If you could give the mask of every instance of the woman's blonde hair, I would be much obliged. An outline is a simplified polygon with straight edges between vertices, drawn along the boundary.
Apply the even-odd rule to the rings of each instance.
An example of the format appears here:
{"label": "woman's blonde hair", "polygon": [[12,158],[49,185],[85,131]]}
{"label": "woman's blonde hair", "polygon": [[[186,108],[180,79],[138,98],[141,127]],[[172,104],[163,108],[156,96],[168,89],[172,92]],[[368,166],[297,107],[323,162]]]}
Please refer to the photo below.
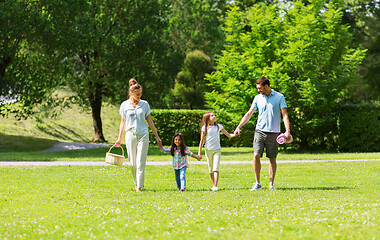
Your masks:
{"label": "woman's blonde hair", "polygon": [[142,89],[142,86],[139,84],[138,83],[134,78],[131,78],[129,81],[129,97],[130,95],[130,94],[134,92],[135,90]]}

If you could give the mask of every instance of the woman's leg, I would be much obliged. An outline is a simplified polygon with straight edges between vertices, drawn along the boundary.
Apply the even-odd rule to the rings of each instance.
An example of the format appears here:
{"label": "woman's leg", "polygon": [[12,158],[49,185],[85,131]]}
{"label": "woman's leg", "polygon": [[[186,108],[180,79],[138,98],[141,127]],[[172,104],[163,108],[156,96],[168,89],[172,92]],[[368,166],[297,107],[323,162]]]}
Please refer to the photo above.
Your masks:
{"label": "woman's leg", "polygon": [[125,137],[126,146],[127,150],[128,158],[130,162],[131,166],[131,171],[133,179],[135,186],[137,185],[136,174],[136,162],[137,146],[136,135],[134,135],[131,131],[127,131]]}
{"label": "woman's leg", "polygon": [[136,162],[136,184],[137,188],[141,190],[144,186],[145,169],[147,156],[149,145],[149,136],[150,135],[146,134],[142,136],[138,136],[141,138],[138,141],[137,145]]}

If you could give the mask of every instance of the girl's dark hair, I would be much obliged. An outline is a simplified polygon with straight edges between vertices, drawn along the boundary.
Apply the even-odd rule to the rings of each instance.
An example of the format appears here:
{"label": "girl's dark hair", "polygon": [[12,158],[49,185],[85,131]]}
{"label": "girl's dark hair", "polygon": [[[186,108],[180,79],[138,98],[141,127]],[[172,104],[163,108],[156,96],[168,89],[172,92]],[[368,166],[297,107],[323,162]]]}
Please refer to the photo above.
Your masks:
{"label": "girl's dark hair", "polygon": [[[210,121],[210,117],[213,112],[209,111],[210,112],[207,112],[203,115],[201,127],[205,126],[205,135],[207,135],[207,131],[209,126]],[[215,124],[218,128],[218,132],[219,131],[219,127],[215,121],[214,126]]]}
{"label": "girl's dark hair", "polygon": [[173,157],[175,153],[175,150],[177,150],[177,147],[175,143],[174,144],[174,139],[178,136],[180,137],[181,143],[180,150],[181,156],[185,156],[185,152],[186,146],[184,141],[184,137],[182,133],[176,133],[173,138],[172,140],[170,153]]}

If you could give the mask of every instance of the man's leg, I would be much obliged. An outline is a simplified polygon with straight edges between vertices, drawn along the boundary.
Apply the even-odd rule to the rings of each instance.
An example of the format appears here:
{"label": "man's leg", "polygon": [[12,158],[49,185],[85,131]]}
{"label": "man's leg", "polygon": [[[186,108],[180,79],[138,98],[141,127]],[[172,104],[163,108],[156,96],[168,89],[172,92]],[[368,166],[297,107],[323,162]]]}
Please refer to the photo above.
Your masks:
{"label": "man's leg", "polygon": [[260,179],[261,165],[261,160],[260,162],[261,154],[259,153],[254,153],[253,168],[255,174],[256,182],[256,183],[260,183]]}
{"label": "man's leg", "polygon": [[253,162],[253,169],[255,174],[256,184],[255,182],[251,190],[251,191],[260,189],[262,188],[260,184],[261,160],[260,162],[264,149],[264,145],[265,137],[266,137],[265,133],[256,130],[255,132],[253,144],[254,155]]}
{"label": "man's leg", "polygon": [[276,158],[269,158],[270,163],[269,166],[269,172],[270,182],[270,186],[273,186],[274,184],[274,180],[276,172],[277,166],[276,162]]}
{"label": "man's leg", "polygon": [[277,133],[272,133],[268,135],[266,143],[267,149],[266,147],[267,152],[266,152],[270,162],[269,167],[269,174],[270,180],[269,189],[272,190],[275,188],[273,186],[275,177],[277,166],[276,159],[278,152],[278,144],[276,140],[276,139],[279,134]]}

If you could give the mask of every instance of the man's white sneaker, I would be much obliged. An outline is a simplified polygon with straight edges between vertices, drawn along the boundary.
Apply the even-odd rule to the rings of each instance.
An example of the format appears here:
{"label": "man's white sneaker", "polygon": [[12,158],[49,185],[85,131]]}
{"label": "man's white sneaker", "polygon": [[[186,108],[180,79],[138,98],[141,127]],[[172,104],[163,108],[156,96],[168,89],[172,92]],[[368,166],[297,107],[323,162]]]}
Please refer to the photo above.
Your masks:
{"label": "man's white sneaker", "polygon": [[210,189],[213,191],[218,191],[218,187],[214,186]]}
{"label": "man's white sneaker", "polygon": [[269,188],[269,190],[275,190],[274,186],[272,185],[270,185]]}
{"label": "man's white sneaker", "polygon": [[262,187],[260,183],[255,183],[251,189],[249,190],[252,191],[253,191],[262,189]]}

